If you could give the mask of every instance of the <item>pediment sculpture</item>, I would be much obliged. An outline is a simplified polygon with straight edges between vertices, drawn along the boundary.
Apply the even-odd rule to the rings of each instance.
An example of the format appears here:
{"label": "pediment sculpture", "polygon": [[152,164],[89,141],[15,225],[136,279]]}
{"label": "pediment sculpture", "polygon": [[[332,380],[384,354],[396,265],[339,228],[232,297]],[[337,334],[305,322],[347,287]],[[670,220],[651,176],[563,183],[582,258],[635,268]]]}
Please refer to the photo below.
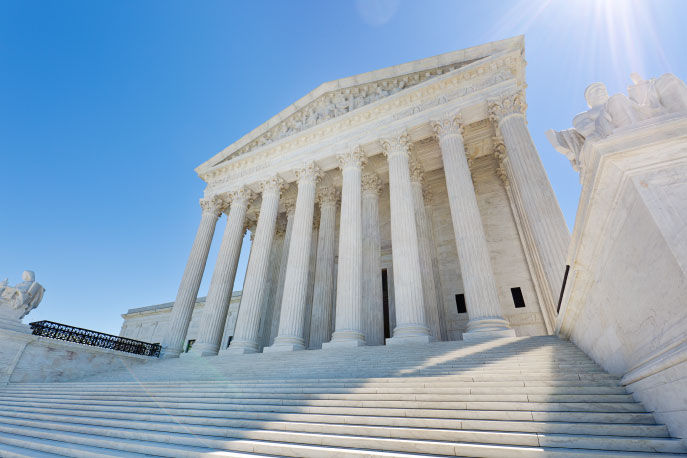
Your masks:
{"label": "pediment sculpture", "polygon": [[546,132],[547,137],[555,149],[566,156],[575,170],[579,172],[581,168],[580,154],[585,143],[606,138],[619,130],[648,120],[660,116],[687,111],[687,84],[672,74],[665,74],[659,77],[645,80],[635,72],[630,76],[634,84],[628,87],[628,96],[619,93],[609,97],[606,87],[603,83],[596,82],[588,86],[584,94],[589,110],[579,114],[573,118],[573,128],[561,131],[550,130]]}
{"label": "pediment sculpture", "polygon": [[22,282],[14,286],[9,286],[7,278],[0,283],[0,317],[7,319],[13,319],[20,320],[39,305],[46,289],[35,280],[35,273],[32,271],[24,271],[22,275]]}

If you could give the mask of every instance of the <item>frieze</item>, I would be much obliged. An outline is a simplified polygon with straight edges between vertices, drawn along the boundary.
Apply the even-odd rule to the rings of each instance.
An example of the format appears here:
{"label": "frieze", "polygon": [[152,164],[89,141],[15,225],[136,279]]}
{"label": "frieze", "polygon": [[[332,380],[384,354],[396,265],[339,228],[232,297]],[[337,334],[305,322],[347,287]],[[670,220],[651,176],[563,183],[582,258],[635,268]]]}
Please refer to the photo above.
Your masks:
{"label": "frieze", "polygon": [[[449,101],[517,76],[517,68],[523,60],[518,56],[508,55],[480,66],[450,75],[446,75],[435,83],[418,89],[386,103],[381,103],[360,112],[355,112],[336,123],[311,129],[289,140],[280,142],[272,147],[238,161],[226,162],[237,157],[234,153],[223,165],[198,175],[208,183],[208,189],[215,189],[230,181],[253,173],[261,169],[265,161],[272,159],[286,151],[319,142],[326,137],[368,122],[373,119],[392,111],[397,111],[399,106],[412,105],[407,111],[422,111],[439,104],[439,94],[448,90],[454,91],[446,96]],[[482,78],[487,70],[494,75],[477,82],[471,80],[475,78]]]}

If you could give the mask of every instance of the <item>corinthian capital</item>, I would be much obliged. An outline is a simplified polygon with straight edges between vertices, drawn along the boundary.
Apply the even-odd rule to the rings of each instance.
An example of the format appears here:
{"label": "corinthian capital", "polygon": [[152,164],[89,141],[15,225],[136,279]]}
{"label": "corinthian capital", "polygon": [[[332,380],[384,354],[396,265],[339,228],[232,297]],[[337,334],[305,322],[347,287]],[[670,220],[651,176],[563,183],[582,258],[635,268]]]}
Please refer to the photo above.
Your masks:
{"label": "corinthian capital", "polygon": [[253,191],[246,187],[242,187],[229,193],[229,197],[232,206],[237,205],[248,207],[252,202],[256,196]]}
{"label": "corinthian capital", "polygon": [[209,198],[204,198],[199,201],[202,211],[202,213],[209,213],[213,214],[219,218],[224,211],[226,207],[226,203],[220,196],[216,195]]}
{"label": "corinthian capital", "polygon": [[378,195],[381,193],[382,187],[381,181],[379,177],[376,173],[369,172],[362,175],[362,194],[373,194]]}
{"label": "corinthian capital", "polygon": [[490,119],[496,124],[502,122],[505,118],[514,115],[524,116],[527,108],[524,91],[521,89],[515,92],[502,94],[501,96],[488,100],[488,110]]}
{"label": "corinthian capital", "polygon": [[287,216],[295,214],[296,200],[293,196],[289,198],[285,199],[283,203],[284,205]]}
{"label": "corinthian capital", "polygon": [[275,175],[259,183],[262,194],[269,193],[277,193],[279,196],[286,189],[288,188],[288,183],[278,175]]}
{"label": "corinthian capital", "polygon": [[352,151],[341,154],[336,157],[339,163],[339,168],[343,171],[344,169],[352,167],[360,169],[367,163],[367,159],[360,146],[356,146]]}
{"label": "corinthian capital", "polygon": [[410,175],[411,182],[422,183],[424,179],[424,168],[420,162],[417,158],[415,154],[413,154],[410,159],[409,163],[409,167]]}
{"label": "corinthian capital", "polygon": [[321,169],[317,166],[315,162],[311,161],[301,168],[295,170],[295,173],[298,183],[311,183],[316,184],[321,178],[322,174]]}
{"label": "corinthian capital", "polygon": [[462,138],[464,134],[464,125],[461,113],[456,114],[449,114],[445,115],[439,119],[431,121],[431,125],[437,139],[439,140],[451,136],[459,136]]}
{"label": "corinthian capital", "polygon": [[383,150],[383,154],[390,158],[390,157],[401,154],[407,156],[410,154],[410,138],[407,132],[404,129],[403,131],[380,140]]}
{"label": "corinthian capital", "polygon": [[321,207],[326,206],[335,206],[338,200],[338,193],[335,187],[331,186],[322,186],[318,191],[317,195],[317,199]]}

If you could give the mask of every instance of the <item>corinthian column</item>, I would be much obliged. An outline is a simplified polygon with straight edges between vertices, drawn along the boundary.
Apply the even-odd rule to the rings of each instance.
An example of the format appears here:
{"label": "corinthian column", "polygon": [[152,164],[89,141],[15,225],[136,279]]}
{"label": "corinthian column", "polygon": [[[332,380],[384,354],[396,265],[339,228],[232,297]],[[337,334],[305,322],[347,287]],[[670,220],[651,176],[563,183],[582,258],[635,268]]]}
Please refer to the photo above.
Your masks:
{"label": "corinthian column", "polygon": [[379,197],[381,190],[381,181],[375,173],[364,173],[362,179],[362,188],[363,264],[362,296],[363,310],[363,329],[367,345],[384,345],[384,325],[383,294],[381,278],[381,245],[379,225]]}
{"label": "corinthian column", "polygon": [[502,314],[495,283],[485,235],[464,147],[462,120],[459,115],[451,115],[431,124],[437,136],[442,154],[451,214],[464,287],[467,312],[469,317],[468,331],[462,335],[464,340],[501,337],[514,337],[515,333],[508,325]]}
{"label": "corinthian column", "polygon": [[234,337],[227,352],[232,353],[256,353],[259,348],[258,336],[260,323],[260,314],[263,302],[267,275],[269,267],[268,263],[274,235],[280,195],[284,187],[284,181],[277,175],[261,183],[262,193],[262,201],[245,280]]}
{"label": "corinthian column", "polygon": [[525,114],[526,106],[524,92],[518,91],[489,101],[489,112],[492,120],[501,132],[506,149],[506,174],[511,187],[516,206],[520,211],[521,224],[527,243],[527,247],[533,259],[535,275],[543,301],[544,315],[549,332],[553,332],[556,316],[557,302],[565,269],[566,254],[570,241],[570,234],[547,175],[526,125]]}
{"label": "corinthian column", "polygon": [[264,294],[261,316],[260,335],[260,349],[270,345],[270,339],[272,316],[276,293],[278,286],[280,265],[286,229],[286,222],[278,218],[270,256],[270,266],[268,272],[268,287]]}
{"label": "corinthian column", "polygon": [[440,329],[441,335],[440,340],[449,340],[449,336],[446,325],[446,312],[443,297],[443,292],[440,275],[436,245],[436,239],[434,233],[433,219],[434,211],[433,195],[431,187],[425,183],[423,190],[423,196],[427,218],[430,246],[431,250],[432,266],[434,274],[434,279]]}
{"label": "corinthian column", "polygon": [[413,202],[415,210],[415,220],[417,227],[418,244],[421,269],[423,273],[422,278],[423,299],[425,312],[426,321],[435,340],[442,340],[441,335],[438,306],[435,285],[435,274],[432,263],[432,257],[431,244],[433,243],[427,215],[425,208],[423,194],[424,170],[420,163],[416,158],[412,158],[410,162],[410,167],[411,185],[413,196]]}
{"label": "corinthian column", "polygon": [[272,344],[278,333],[285,280],[288,263],[288,258],[291,236],[293,228],[294,217],[296,205],[295,198],[285,199],[284,204],[287,222],[281,255],[279,262],[279,267],[278,277],[276,281],[276,289],[274,295],[271,313],[270,327],[267,330],[269,334],[269,338],[265,345],[268,346]]}
{"label": "corinthian column", "polygon": [[217,220],[223,211],[225,203],[216,196],[210,199],[201,199],[200,204],[202,211],[201,220],[179,288],[169,321],[168,329],[162,342],[162,358],[178,357],[183,350],[183,346],[188,329],[204,271]]}
{"label": "corinthian column", "polygon": [[337,194],[336,189],[330,186],[325,186],[318,191],[318,199],[320,207],[320,222],[314,285],[313,303],[309,345],[309,349],[320,349],[323,343],[329,341],[331,337],[331,328],[333,301],[335,231]]}
{"label": "corinthian column", "polygon": [[249,189],[244,187],[229,194],[231,205],[227,219],[227,223],[219,253],[213,274],[199,330],[199,335],[189,354],[204,356],[216,355],[218,353],[232,293],[244,232],[244,223],[247,209],[255,194]]}
{"label": "corinthian column", "polygon": [[431,339],[424,312],[422,282],[417,234],[409,169],[409,136],[404,132],[393,137],[381,140],[382,146],[389,163],[389,178],[393,266],[396,322],[393,337],[387,340],[387,344],[404,343],[410,341],[429,342]]}
{"label": "corinthian column", "polygon": [[336,299],[336,311],[335,330],[331,342],[323,344],[323,348],[328,348],[340,346],[365,346],[365,337],[362,331],[362,238],[361,179],[362,167],[367,160],[359,146],[352,151],[338,156],[341,171],[343,176],[339,244],[339,258]]}
{"label": "corinthian column", "polygon": [[288,259],[279,324],[279,331],[273,345],[264,349],[265,352],[305,350],[304,333],[304,316],[306,304],[309,263],[312,240],[312,231],[316,185],[321,175],[319,168],[312,162],[305,167],[296,171],[298,183],[298,193],[294,218],[293,229],[288,249]]}

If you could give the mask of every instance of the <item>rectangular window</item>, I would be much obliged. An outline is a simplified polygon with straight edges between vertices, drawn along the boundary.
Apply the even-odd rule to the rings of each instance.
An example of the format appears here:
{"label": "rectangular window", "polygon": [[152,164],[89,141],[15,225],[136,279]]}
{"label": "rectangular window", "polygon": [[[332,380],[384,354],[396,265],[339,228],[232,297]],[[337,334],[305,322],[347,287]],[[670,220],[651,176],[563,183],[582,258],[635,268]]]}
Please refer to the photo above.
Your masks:
{"label": "rectangular window", "polygon": [[459,314],[466,313],[467,313],[465,298],[464,294],[456,294],[455,297],[457,307],[457,311]]}
{"label": "rectangular window", "polygon": [[382,269],[382,281],[383,303],[384,329],[385,339],[391,337],[389,310],[388,280],[388,276],[387,269]]}
{"label": "rectangular window", "polygon": [[517,288],[511,288],[511,292],[512,296],[515,306],[515,308],[523,308],[526,306],[525,303],[520,287],[515,287]]}
{"label": "rectangular window", "polygon": [[187,353],[192,347],[195,342],[195,339],[191,340],[188,340],[186,350]]}

